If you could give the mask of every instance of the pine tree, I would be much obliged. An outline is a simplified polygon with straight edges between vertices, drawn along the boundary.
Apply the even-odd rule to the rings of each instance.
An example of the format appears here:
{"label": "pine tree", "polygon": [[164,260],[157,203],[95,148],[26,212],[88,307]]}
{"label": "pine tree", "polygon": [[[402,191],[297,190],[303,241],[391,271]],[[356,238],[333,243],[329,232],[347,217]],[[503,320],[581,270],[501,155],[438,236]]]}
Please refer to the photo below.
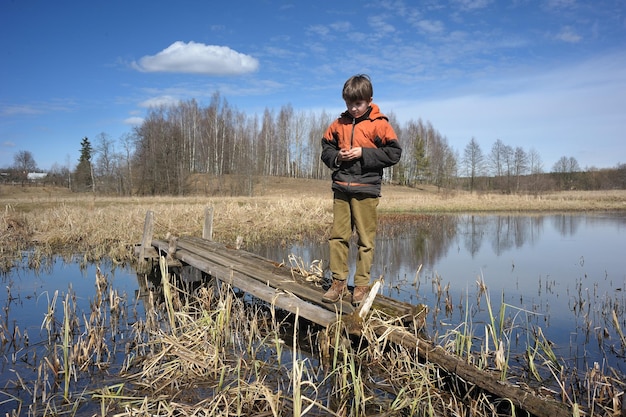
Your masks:
{"label": "pine tree", "polygon": [[84,191],[95,190],[95,186],[93,178],[93,170],[91,161],[93,150],[88,138],[84,137],[81,142],[81,149],[79,161],[74,173],[74,183],[77,191]]}

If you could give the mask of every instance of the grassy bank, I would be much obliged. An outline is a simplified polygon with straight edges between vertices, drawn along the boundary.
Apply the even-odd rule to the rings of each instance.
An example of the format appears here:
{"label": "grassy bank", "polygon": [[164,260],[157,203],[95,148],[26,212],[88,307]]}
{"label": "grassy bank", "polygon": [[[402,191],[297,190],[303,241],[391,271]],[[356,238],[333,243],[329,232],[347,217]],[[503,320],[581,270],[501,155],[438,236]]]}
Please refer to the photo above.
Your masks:
{"label": "grassy bank", "polygon": [[[73,194],[64,189],[53,189],[38,187],[0,187],[0,197],[4,207],[0,219],[0,235],[2,262],[4,267],[10,266],[19,251],[35,248],[30,258],[36,264],[38,257],[53,254],[84,254],[86,262],[108,257],[119,262],[128,261],[132,255],[132,246],[140,241],[146,211],[151,210],[155,213],[155,237],[164,237],[168,232],[177,235],[201,235],[205,206],[214,207],[214,240],[232,244],[239,235],[243,238],[244,245],[267,241],[281,241],[296,240],[307,237],[323,242],[332,220],[332,196],[329,182],[280,178],[264,180],[256,185],[254,197],[197,196],[175,197],[114,197]],[[397,213],[526,212],[597,211],[626,211],[626,190],[604,192],[567,192],[537,195],[472,194],[456,191],[441,191],[429,186],[417,189],[385,185],[379,209],[382,215]]]}

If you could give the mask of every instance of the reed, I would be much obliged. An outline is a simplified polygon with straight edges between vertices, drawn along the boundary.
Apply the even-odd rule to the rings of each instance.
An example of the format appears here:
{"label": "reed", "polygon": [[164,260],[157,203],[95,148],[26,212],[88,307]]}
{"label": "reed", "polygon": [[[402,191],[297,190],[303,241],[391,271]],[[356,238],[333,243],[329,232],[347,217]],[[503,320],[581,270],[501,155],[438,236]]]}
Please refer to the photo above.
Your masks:
{"label": "reed", "polygon": [[620,337],[621,347],[623,351],[626,350],[626,337],[620,325],[615,309],[611,309],[611,316],[613,325],[614,325],[619,336]]}
{"label": "reed", "polygon": [[[50,354],[37,363],[39,381],[19,381],[15,384],[26,387],[36,399],[38,415],[73,415],[79,407],[95,406],[100,415],[128,416],[133,415],[273,415],[496,415],[500,406],[507,407],[506,400],[496,404],[484,393],[473,395],[463,391],[465,384],[431,364],[419,362],[417,353],[391,343],[387,336],[393,331],[407,331],[400,322],[377,311],[364,318],[362,336],[355,341],[340,322],[325,329],[312,329],[313,352],[303,352],[299,336],[305,327],[298,317],[287,317],[275,308],[250,299],[228,285],[214,282],[195,290],[180,287],[174,272],[161,260],[159,265],[162,287],[150,291],[145,304],[145,316],[134,320],[127,335],[117,321],[128,317],[127,297],[116,293],[110,286],[106,277],[98,268],[90,315],[80,315],[74,309],[71,287],[63,299],[63,319],[60,334],[56,323],[58,291],[50,301],[41,327],[47,331],[49,346],[56,346],[58,334],[62,335],[63,361]],[[488,309],[490,320],[485,326],[485,338],[478,338],[466,306],[464,327],[455,329],[441,339],[455,342],[443,346],[463,355],[469,362],[485,368],[496,365],[487,344],[491,343],[504,353],[503,376],[513,378],[508,348],[519,316],[525,313],[501,302],[499,312],[495,309],[486,284],[481,280],[478,284]],[[555,384],[561,384],[564,398],[577,408],[581,399],[567,396],[568,390],[563,381],[563,369],[541,330],[537,329],[529,336],[528,367],[535,366],[537,371],[551,374]],[[619,404],[624,384],[607,377],[600,370],[585,377],[590,402],[596,415],[611,415],[619,405],[608,407],[607,402]],[[300,260],[289,258],[296,273],[308,273],[316,280],[318,269],[304,265]],[[123,355],[110,354],[106,339],[111,339],[124,340]],[[57,395],[53,381],[62,371],[65,378],[62,395]],[[447,290],[437,276],[432,283],[442,302]],[[102,387],[102,378],[95,378],[96,386],[88,378],[101,372],[114,380]],[[390,331],[380,336],[373,330],[382,324]],[[480,339],[486,343],[476,353],[474,341]],[[527,319],[522,328],[529,328]]]}
{"label": "reed", "polygon": [[63,342],[62,346],[63,358],[64,392],[64,399],[69,402],[71,373],[70,372],[71,368],[69,350],[70,352],[70,345],[71,341],[70,336],[71,331],[70,326],[70,316],[72,312],[69,305],[70,301],[69,294],[67,294],[64,303],[63,301],[64,310],[63,333]]}

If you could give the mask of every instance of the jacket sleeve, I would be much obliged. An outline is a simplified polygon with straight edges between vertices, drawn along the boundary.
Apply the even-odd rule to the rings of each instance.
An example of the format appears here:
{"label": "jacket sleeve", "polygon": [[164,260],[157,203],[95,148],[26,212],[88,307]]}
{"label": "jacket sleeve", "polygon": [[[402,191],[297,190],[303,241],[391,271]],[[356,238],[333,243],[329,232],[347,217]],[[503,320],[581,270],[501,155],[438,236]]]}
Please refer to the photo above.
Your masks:
{"label": "jacket sleeve", "polygon": [[392,126],[385,122],[384,127],[375,139],[376,147],[374,148],[363,148],[362,153],[362,161],[364,169],[380,169],[389,167],[398,163],[403,152]]}
{"label": "jacket sleeve", "polygon": [[396,139],[394,139],[386,142],[385,146],[378,148],[363,148],[362,153],[363,167],[367,169],[377,169],[390,167],[398,163],[401,157],[402,149]]}
{"label": "jacket sleeve", "polygon": [[338,140],[336,136],[329,127],[324,135],[321,141],[322,146],[321,159],[327,167],[336,170],[339,168],[340,164],[337,163],[337,159],[339,152],[339,147]]}

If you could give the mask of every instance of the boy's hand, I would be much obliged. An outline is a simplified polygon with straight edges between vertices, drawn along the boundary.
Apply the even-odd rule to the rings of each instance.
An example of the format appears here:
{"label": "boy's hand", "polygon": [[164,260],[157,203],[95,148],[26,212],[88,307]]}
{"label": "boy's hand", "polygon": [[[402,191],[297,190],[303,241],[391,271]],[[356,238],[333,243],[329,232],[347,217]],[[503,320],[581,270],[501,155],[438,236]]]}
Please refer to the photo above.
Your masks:
{"label": "boy's hand", "polygon": [[340,162],[345,161],[349,161],[361,158],[362,154],[362,147],[354,147],[354,148],[347,150],[340,150],[337,159]]}

